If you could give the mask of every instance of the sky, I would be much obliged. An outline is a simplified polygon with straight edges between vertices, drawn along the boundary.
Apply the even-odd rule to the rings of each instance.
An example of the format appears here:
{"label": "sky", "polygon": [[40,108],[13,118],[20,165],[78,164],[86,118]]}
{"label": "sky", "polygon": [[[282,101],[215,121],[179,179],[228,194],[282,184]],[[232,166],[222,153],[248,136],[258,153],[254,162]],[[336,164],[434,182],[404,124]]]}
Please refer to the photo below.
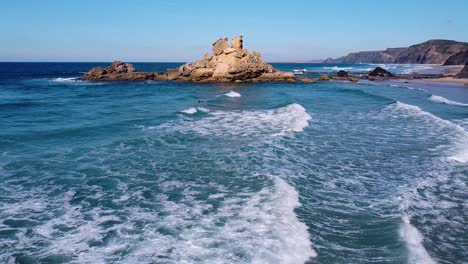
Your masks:
{"label": "sky", "polygon": [[303,0],[288,1],[236,0],[227,1],[219,0],[122,0],[4,0],[0,5],[0,61],[97,61],[104,62],[118,60],[133,62],[183,62],[198,59],[211,50],[211,45],[217,38],[243,35],[245,49],[259,51],[267,61],[304,61],[337,57],[356,51],[384,49],[388,47],[404,47],[432,39],[449,39],[468,42],[468,0],[389,0],[385,1],[367,0],[329,0],[325,1]]}

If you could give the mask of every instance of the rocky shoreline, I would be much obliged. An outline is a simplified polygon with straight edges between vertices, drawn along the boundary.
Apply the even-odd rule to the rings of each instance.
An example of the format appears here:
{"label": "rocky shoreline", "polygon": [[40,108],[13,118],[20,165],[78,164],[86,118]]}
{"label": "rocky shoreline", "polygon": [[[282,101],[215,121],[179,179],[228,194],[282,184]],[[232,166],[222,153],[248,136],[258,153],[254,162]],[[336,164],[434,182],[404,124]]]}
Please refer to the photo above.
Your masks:
{"label": "rocky shoreline", "polygon": [[176,69],[169,69],[165,72],[139,72],[130,64],[118,61],[113,62],[110,66],[104,68],[100,67],[93,68],[81,77],[80,80],[93,81],[126,81],[149,80],[172,81],[213,83],[224,82],[297,82],[314,83],[312,79],[303,77],[299,77],[290,72],[284,72],[273,68],[270,64],[266,63],[258,52],[244,49],[242,36],[238,36],[232,40],[231,46],[226,38],[221,38],[212,44],[212,48],[213,54],[205,54],[201,60],[185,64]]}

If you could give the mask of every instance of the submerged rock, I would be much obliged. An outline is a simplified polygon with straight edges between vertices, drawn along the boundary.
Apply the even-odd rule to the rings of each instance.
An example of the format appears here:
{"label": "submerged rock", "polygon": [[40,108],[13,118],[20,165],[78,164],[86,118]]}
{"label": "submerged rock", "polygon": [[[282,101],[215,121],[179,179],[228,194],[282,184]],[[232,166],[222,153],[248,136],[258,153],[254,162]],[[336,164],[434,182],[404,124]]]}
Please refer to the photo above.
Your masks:
{"label": "submerged rock", "polygon": [[93,68],[80,79],[85,80],[144,80],[148,79],[161,80],[168,80],[194,82],[267,82],[271,81],[278,82],[294,82],[298,81],[307,82],[313,82],[312,79],[296,77],[293,73],[280,71],[273,68],[270,64],[266,63],[258,52],[253,51],[251,52],[243,48],[243,41],[242,36],[235,37],[230,48],[227,38],[221,38],[212,44],[213,55],[205,54],[201,60],[185,64],[176,69],[170,69],[162,73],[142,73],[136,72],[134,67],[130,64],[126,64],[122,62],[113,62],[109,67],[103,68]]}
{"label": "submerged rock", "polygon": [[394,74],[380,67],[376,67],[375,69],[368,74],[368,76],[373,77],[394,77]]}

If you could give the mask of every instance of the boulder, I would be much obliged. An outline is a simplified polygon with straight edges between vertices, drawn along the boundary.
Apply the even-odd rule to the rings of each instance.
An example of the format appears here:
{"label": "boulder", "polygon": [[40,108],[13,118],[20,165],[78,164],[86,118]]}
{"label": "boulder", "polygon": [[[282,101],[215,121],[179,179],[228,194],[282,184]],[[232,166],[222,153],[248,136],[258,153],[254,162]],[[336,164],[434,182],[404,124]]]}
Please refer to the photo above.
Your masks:
{"label": "boulder", "polygon": [[125,63],[120,61],[114,61],[110,66],[106,67],[106,71],[109,73],[119,74],[120,73],[132,73],[136,71],[132,64]]}
{"label": "boulder", "polygon": [[212,50],[214,55],[216,56],[222,54],[225,49],[228,48],[228,38],[221,38],[212,44]]}
{"label": "boulder", "polygon": [[232,44],[232,48],[239,50],[243,49],[243,41],[242,36],[238,36],[234,38],[233,37]]}
{"label": "boulder", "polygon": [[204,58],[203,56],[203,60],[208,61],[209,61],[213,58],[212,57],[209,53],[205,53]]}
{"label": "boulder", "polygon": [[348,72],[343,70],[341,70],[337,72],[337,77],[343,78],[347,78],[348,76]]}
{"label": "boulder", "polygon": [[456,78],[468,78],[468,63],[466,64],[465,64],[464,68],[454,77]]}
{"label": "boulder", "polygon": [[330,81],[330,77],[329,76],[325,74],[326,75],[322,75],[319,77],[319,81]]}
{"label": "boulder", "polygon": [[375,77],[394,77],[394,74],[380,67],[377,67],[366,76]]}
{"label": "boulder", "polygon": [[100,67],[96,67],[91,69],[91,70],[84,74],[85,75],[79,79],[84,80],[89,80],[93,81],[104,80],[141,80],[149,78],[154,74],[139,73],[137,74],[135,69],[132,64],[126,63],[119,61],[113,61],[110,66],[104,68]]}

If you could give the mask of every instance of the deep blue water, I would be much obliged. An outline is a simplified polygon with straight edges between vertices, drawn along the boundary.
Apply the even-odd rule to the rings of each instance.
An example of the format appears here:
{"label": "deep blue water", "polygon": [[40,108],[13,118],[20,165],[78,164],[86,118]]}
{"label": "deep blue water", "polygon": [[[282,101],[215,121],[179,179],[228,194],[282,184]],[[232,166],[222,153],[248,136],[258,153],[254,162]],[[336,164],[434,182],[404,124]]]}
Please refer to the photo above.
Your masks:
{"label": "deep blue water", "polygon": [[[0,63],[0,263],[442,263],[468,263],[468,89],[459,85],[344,83],[288,84],[280,83],[236,84],[198,84],[150,81],[134,82],[83,82],[73,80],[92,67],[108,63]],[[371,65],[275,64],[282,70],[303,69],[334,72],[333,67],[345,67],[358,72]],[[143,71],[162,70],[180,65],[167,63],[135,63],[136,68]],[[401,66],[401,72],[412,66]]]}

